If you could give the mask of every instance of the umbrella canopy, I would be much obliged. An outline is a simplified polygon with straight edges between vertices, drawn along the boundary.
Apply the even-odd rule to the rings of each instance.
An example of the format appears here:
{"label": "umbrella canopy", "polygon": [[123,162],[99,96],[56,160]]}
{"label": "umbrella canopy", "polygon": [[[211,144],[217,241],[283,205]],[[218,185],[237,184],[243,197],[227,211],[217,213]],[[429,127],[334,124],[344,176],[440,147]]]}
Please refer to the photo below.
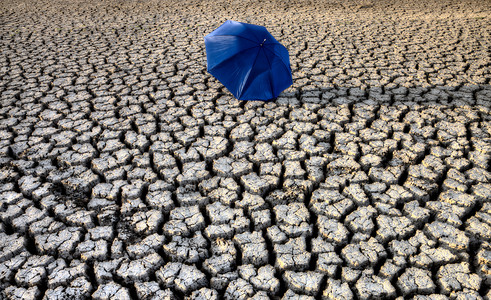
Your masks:
{"label": "umbrella canopy", "polygon": [[205,37],[205,41],[207,60],[207,70],[221,82],[238,100],[267,100],[275,98],[285,89],[292,85],[292,78],[288,51],[262,26],[255,25],[228,20],[218,28]]}

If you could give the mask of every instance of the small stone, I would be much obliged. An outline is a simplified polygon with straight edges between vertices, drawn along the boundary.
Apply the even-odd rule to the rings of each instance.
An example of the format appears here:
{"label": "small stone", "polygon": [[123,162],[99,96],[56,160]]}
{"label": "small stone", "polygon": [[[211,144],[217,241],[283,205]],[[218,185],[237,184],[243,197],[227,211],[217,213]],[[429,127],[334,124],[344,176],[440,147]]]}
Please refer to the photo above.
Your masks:
{"label": "small stone", "polygon": [[450,264],[440,267],[437,273],[438,283],[443,293],[448,295],[452,292],[457,292],[466,289],[477,291],[480,289],[482,280],[478,275],[470,272],[469,264],[465,262],[458,264]]}
{"label": "small stone", "polygon": [[313,296],[317,295],[320,291],[321,283],[324,277],[321,273],[318,273],[310,271],[304,272],[300,272],[286,271],[283,276],[289,288],[296,292]]}
{"label": "small stone", "polygon": [[428,294],[435,291],[436,287],[431,278],[431,272],[427,270],[424,270],[416,268],[409,268],[398,278],[397,285],[404,295],[416,293]]}

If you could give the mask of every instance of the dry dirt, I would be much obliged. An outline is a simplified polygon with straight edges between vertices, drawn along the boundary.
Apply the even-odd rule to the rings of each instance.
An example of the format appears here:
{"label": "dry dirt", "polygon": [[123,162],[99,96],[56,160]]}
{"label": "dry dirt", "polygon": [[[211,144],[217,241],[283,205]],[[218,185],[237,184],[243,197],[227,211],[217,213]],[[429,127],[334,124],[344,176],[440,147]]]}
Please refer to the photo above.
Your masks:
{"label": "dry dirt", "polygon": [[[170,1],[122,0],[92,1],[0,1],[0,299],[386,299],[489,299],[491,295],[491,107],[490,64],[491,1]],[[294,84],[271,102],[239,102],[207,72],[203,37],[228,19],[263,25],[289,50]]]}

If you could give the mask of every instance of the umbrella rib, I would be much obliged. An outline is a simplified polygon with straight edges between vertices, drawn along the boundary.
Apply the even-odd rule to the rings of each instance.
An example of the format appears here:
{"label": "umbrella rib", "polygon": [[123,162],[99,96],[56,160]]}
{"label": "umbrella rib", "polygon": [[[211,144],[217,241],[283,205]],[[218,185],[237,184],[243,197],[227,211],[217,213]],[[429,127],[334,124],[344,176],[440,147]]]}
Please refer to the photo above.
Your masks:
{"label": "umbrella rib", "polygon": [[228,58],[222,61],[214,66],[210,69],[208,69],[209,73],[211,71],[225,62],[226,62],[232,59],[237,55],[243,52],[250,50],[254,48],[258,47],[260,46],[254,46],[242,50],[234,54]]}
{"label": "umbrella rib", "polygon": [[[275,93],[275,91],[274,90],[272,77],[271,73],[272,67],[270,62],[269,59],[265,53],[264,54],[265,56],[269,66],[269,70],[268,72],[270,83],[270,87],[272,94],[273,98]],[[261,47],[263,50],[264,52],[264,47]]]}
{"label": "umbrella rib", "polygon": [[[258,25],[254,25],[240,22],[239,22],[243,28],[244,27],[247,28],[247,29],[251,34],[252,35],[257,39],[255,40],[259,40],[255,33],[257,29],[253,27]],[[254,29],[251,28],[251,25],[252,25],[252,26]],[[263,26],[258,26],[261,27]],[[264,26],[263,28],[265,29]]]}
{"label": "umbrella rib", "polygon": [[255,58],[253,63],[248,73],[247,74],[247,79],[246,77],[245,82],[243,88],[241,90],[239,97],[239,99],[242,94],[242,92],[249,82],[249,79],[251,71],[253,70],[255,65],[260,52],[261,51],[258,51]]}
{"label": "umbrella rib", "polygon": [[267,48],[266,49],[272,53],[274,55],[279,58],[282,63],[288,71],[291,71],[289,67],[283,62],[282,58],[273,51]]}

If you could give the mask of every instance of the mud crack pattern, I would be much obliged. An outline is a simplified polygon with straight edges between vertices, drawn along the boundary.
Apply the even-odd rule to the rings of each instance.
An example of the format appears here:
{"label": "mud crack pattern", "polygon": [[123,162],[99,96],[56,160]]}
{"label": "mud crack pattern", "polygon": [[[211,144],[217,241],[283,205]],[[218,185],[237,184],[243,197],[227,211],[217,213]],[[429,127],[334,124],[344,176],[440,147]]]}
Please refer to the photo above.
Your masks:
{"label": "mud crack pattern", "polygon": [[[0,10],[0,299],[342,299],[490,299],[491,276],[491,116],[490,58],[491,6],[489,1],[185,1],[1,1]],[[206,70],[203,36],[228,19],[264,25],[290,50],[294,85],[272,102],[238,102]]]}

